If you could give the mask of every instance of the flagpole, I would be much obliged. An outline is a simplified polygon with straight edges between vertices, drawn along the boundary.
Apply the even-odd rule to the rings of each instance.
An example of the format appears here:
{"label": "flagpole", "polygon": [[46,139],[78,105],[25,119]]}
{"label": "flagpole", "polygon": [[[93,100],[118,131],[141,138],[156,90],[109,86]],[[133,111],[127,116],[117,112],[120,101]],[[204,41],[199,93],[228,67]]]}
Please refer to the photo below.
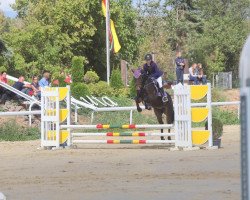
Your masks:
{"label": "flagpole", "polygon": [[107,82],[109,86],[110,70],[110,51],[109,38],[110,22],[109,7],[109,0],[106,0],[106,54],[107,70]]}

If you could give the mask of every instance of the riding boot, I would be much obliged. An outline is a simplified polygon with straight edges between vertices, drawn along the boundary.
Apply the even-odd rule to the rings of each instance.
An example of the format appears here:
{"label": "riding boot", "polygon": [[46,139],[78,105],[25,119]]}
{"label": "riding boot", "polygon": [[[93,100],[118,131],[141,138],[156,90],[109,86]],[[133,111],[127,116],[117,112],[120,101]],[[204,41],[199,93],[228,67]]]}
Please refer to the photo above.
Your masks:
{"label": "riding boot", "polygon": [[162,96],[162,100],[163,102],[167,102],[168,100],[167,95],[164,90],[163,87],[159,89],[160,92]]}

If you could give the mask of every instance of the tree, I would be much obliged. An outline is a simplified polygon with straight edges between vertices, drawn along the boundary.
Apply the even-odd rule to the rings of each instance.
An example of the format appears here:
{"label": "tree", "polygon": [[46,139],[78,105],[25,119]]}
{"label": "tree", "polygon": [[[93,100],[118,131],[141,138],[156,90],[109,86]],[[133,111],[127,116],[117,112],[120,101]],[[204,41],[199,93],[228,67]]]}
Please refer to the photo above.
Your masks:
{"label": "tree", "polygon": [[162,70],[171,74],[173,73],[172,51],[167,41],[168,35],[169,37],[169,32],[167,31],[166,14],[161,0],[142,0],[136,5],[138,8],[138,14],[137,27],[136,31],[140,39],[139,54],[137,62],[135,64],[138,66],[142,66],[144,63],[144,57],[146,53],[154,53],[155,60],[159,66]]}
{"label": "tree", "polygon": [[84,74],[84,65],[86,61],[84,57],[79,56],[79,57],[76,56],[72,58],[72,69],[71,67],[72,78],[74,83],[83,82]]}
{"label": "tree", "polygon": [[198,60],[206,65],[206,72],[209,74],[220,71],[233,71],[233,79],[237,79],[239,57],[241,50],[243,44],[247,36],[248,31],[249,32],[245,22],[247,18],[248,14],[245,9],[250,7],[250,2],[246,0],[242,0],[236,1],[237,0],[229,1],[225,2],[221,0],[216,0],[212,1],[206,0],[200,0],[199,5],[201,16],[204,20],[203,21],[203,33],[195,35],[195,37],[190,37],[188,42],[189,46],[189,52],[191,52],[189,58],[192,60]]}
{"label": "tree", "polygon": [[184,51],[184,52],[188,50],[187,40],[198,32],[198,33],[202,33],[202,20],[199,14],[200,11],[197,4],[198,1],[184,0],[166,0],[164,6],[165,6],[165,10],[166,16],[165,18],[167,22],[167,30],[169,30],[170,35],[169,33],[168,41],[173,51],[180,50]]}
{"label": "tree", "polygon": [[[86,59],[86,70],[93,68],[103,78],[106,70],[105,39],[105,19],[101,11],[101,1],[77,0],[71,1],[59,0],[55,1],[47,0],[40,1],[34,0],[16,0],[14,7],[18,14],[18,18],[14,20],[9,32],[4,35],[4,38],[13,49],[14,53],[18,53],[24,60],[27,67],[31,63],[36,63],[36,67],[40,72],[44,69],[52,70],[55,68],[60,71],[60,69],[70,65],[72,57],[77,56],[84,56]],[[137,50],[137,38],[135,33],[135,25],[134,20],[136,16],[135,10],[132,6],[132,0],[115,0],[111,2],[111,14],[116,26],[118,36],[122,46],[122,50],[117,54],[111,56],[111,64],[115,65],[122,57],[127,60],[132,61],[135,59]],[[122,9],[127,12],[121,12]]]}
{"label": "tree", "polygon": [[112,72],[110,82],[110,86],[116,89],[120,89],[124,87],[122,80],[121,73],[122,72],[118,69],[113,69]]}

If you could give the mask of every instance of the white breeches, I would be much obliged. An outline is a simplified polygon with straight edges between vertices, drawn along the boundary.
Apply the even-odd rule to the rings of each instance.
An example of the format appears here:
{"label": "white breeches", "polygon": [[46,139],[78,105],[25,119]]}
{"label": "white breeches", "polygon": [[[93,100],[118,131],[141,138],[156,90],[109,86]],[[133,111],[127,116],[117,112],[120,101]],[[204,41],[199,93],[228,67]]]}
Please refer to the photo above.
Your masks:
{"label": "white breeches", "polygon": [[162,89],[163,84],[162,83],[162,77],[160,77],[156,79],[158,83],[160,89],[161,87]]}

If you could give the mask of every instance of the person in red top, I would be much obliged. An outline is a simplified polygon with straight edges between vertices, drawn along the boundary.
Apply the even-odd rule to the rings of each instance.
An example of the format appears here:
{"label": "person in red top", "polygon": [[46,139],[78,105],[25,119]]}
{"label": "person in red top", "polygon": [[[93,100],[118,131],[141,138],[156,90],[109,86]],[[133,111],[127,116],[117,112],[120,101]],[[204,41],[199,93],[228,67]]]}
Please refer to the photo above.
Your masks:
{"label": "person in red top", "polygon": [[[2,73],[1,71],[0,77],[0,81],[6,84],[8,83],[7,76],[7,74],[4,70]],[[0,99],[1,97],[6,91],[6,89],[0,86]]]}
{"label": "person in red top", "polygon": [[7,73],[4,71],[3,71],[0,76],[0,81],[6,83],[7,85],[8,82],[7,77]]}

